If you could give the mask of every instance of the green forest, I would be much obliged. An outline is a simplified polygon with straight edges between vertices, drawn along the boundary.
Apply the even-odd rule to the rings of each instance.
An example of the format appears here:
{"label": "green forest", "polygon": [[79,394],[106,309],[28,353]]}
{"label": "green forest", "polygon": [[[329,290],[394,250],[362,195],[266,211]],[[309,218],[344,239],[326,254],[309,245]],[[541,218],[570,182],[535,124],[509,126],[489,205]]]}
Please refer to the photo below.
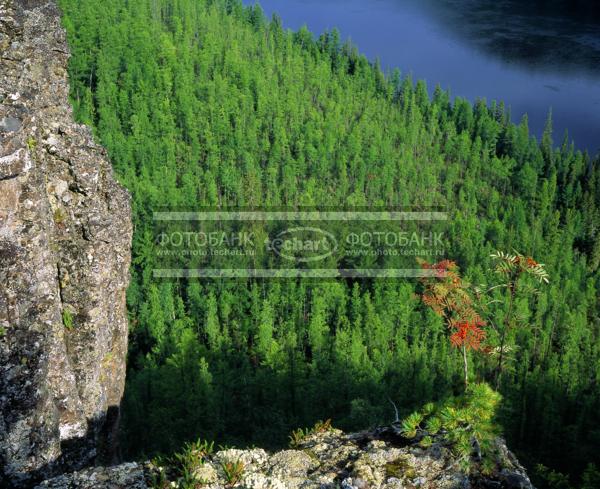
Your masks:
{"label": "green forest", "polygon": [[577,151],[567,136],[553,136],[551,116],[539,141],[529,131],[527,118],[513,123],[507,103],[479,100],[474,104],[395,71],[386,74],[335,31],[314,35],[304,27],[296,32],[284,30],[280,18],[267,19],[259,7],[246,7],[238,0],[60,0],[72,55],[70,62],[71,97],[77,121],[90,125],[110,156],[117,177],[131,192],[135,230],[128,304],[131,328],[121,447],[126,457],[140,458],[173,452],[198,437],[226,445],[284,447],[292,430],[330,418],[336,427],[354,431],[394,420],[392,400],[404,416],[426,403],[455,396],[464,390],[463,354],[450,342],[445,320],[420,298],[428,285],[416,279],[157,279],[153,212],[158,209],[235,208],[445,208],[449,213],[446,250],[466,282],[492,285],[498,281],[493,254],[498,250],[521,253],[543,264],[550,282],[537,284],[535,293],[514,293],[505,287],[492,290],[489,316],[497,323],[515,324],[501,337],[489,327],[483,344],[505,356],[501,376],[497,373],[497,357],[468,350],[471,380],[497,382],[502,399],[498,420],[509,445],[532,472],[539,463],[578,482],[589,463],[600,465],[600,163],[597,158]]}

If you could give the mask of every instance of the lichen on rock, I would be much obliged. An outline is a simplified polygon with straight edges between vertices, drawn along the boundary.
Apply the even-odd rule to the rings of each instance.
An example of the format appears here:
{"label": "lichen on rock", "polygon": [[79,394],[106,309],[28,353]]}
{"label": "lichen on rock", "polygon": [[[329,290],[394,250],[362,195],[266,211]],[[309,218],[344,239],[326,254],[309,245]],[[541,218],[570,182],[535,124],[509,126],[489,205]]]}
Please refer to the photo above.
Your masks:
{"label": "lichen on rock", "polygon": [[45,481],[37,485],[35,489],[63,489],[67,488],[88,489],[101,489],[105,488],[116,489],[147,489],[147,486],[143,467],[136,463],[126,463],[112,467],[99,467],[87,469],[72,473],[59,476],[50,480]]}
{"label": "lichen on rock", "polygon": [[[451,450],[434,444],[426,449],[414,444],[406,445],[406,440],[392,427],[385,427],[377,430],[350,434],[334,429],[306,434],[293,450],[285,450],[270,454],[261,449],[241,450],[224,450],[213,454],[203,453],[191,458],[196,462],[201,461],[190,477],[182,477],[177,468],[168,465],[159,467],[149,464],[145,469],[149,486],[158,489],[169,487],[184,489],[195,487],[210,489],[415,489],[474,489],[486,487],[533,489],[525,472],[500,438],[495,441],[499,452],[505,455],[498,462],[498,470],[485,475],[476,473],[470,474],[462,472]],[[236,481],[229,480],[222,468],[224,461],[241,463],[242,470]]]}
{"label": "lichen on rock", "polygon": [[68,99],[67,60],[68,48],[55,2],[34,0],[0,0],[0,327],[4,333],[0,336],[0,487],[28,486],[35,480],[111,457],[124,383],[128,328],[125,301],[130,256],[131,226],[128,194],[114,179],[104,150],[95,143],[88,128],[74,123]]}

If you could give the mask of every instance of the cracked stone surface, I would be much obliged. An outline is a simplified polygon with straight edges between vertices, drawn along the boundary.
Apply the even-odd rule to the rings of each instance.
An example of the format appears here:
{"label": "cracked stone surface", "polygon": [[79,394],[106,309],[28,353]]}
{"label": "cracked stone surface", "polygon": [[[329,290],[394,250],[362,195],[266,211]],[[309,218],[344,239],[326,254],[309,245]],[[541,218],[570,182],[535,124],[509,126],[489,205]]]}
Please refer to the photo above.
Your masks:
{"label": "cracked stone surface", "polygon": [[129,195],[113,178],[110,163],[85,126],[74,124],[68,98],[67,62],[68,52],[65,35],[60,23],[60,13],[54,2],[35,0],[0,0],[0,487],[29,487],[33,481],[110,458],[124,385],[128,329],[125,302],[130,256],[131,228]]}
{"label": "cracked stone surface", "polygon": [[496,469],[485,475],[476,471],[468,475],[459,469],[456,457],[448,447],[435,443],[428,448],[422,448],[415,444],[408,444],[394,426],[349,435],[334,429],[312,433],[302,438],[295,448],[272,453],[259,448],[245,449],[225,449],[212,454],[198,452],[187,458],[187,475],[184,480],[179,471],[170,466],[158,467],[152,464],[126,464],[106,468],[98,467],[60,476],[42,483],[38,489],[103,489],[130,488],[142,489],[148,487],[159,489],[196,487],[206,489],[493,489],[533,489],[525,471],[500,437],[495,441],[497,449]]}
{"label": "cracked stone surface", "polygon": [[[495,487],[501,489],[533,489],[524,469],[506,447],[504,440],[496,439],[498,450],[497,470],[486,476],[467,475],[459,470],[456,463],[457,459],[448,448],[435,444],[425,450],[417,445],[407,445],[407,441],[392,428],[387,427],[379,430],[348,434],[336,429],[308,434],[294,449],[268,454],[263,449],[240,450],[229,449],[207,456],[194,473],[195,480],[205,489],[226,489],[231,487],[241,489],[466,489]],[[241,466],[238,479],[233,481],[227,477],[223,467],[228,463]],[[181,481],[166,475],[175,487],[184,487]]]}

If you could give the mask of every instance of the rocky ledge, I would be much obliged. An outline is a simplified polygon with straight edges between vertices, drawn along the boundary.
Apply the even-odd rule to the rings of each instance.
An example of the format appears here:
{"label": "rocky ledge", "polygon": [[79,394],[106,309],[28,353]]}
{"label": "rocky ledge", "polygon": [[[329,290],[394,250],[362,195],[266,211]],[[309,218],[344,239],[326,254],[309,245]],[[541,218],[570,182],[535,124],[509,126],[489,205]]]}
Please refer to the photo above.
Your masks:
{"label": "rocky ledge", "polygon": [[269,454],[263,449],[227,449],[212,453],[200,447],[191,447],[171,463],[161,467],[154,464],[124,464],[116,467],[91,469],[44,482],[38,488],[103,489],[147,488],[214,489],[406,489],[493,489],[533,489],[525,471],[501,439],[497,440],[499,456],[496,469],[492,473],[485,475],[474,473],[468,476],[457,467],[456,458],[448,448],[434,444],[426,449],[407,444],[390,429],[344,435],[340,430],[331,429],[326,431],[308,435],[292,449]]}

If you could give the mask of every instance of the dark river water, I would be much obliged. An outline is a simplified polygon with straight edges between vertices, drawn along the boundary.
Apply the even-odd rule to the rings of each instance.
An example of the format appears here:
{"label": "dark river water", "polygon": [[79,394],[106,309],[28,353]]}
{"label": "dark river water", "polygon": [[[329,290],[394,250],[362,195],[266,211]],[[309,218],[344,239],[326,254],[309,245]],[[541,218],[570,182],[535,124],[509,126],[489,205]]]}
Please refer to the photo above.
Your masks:
{"label": "dark river water", "polygon": [[261,0],[260,4],[267,14],[278,13],[286,27],[296,29],[305,24],[314,34],[337,27],[343,40],[350,38],[369,59],[378,58],[385,69],[398,67],[404,74],[412,74],[414,79],[425,79],[431,91],[438,83],[454,96],[461,96],[473,101],[478,98],[503,101],[511,108],[512,119],[517,122],[527,113],[531,131],[537,136],[541,135],[550,109],[553,114],[555,144],[561,143],[566,129],[577,148],[596,154],[600,149],[600,0]]}

